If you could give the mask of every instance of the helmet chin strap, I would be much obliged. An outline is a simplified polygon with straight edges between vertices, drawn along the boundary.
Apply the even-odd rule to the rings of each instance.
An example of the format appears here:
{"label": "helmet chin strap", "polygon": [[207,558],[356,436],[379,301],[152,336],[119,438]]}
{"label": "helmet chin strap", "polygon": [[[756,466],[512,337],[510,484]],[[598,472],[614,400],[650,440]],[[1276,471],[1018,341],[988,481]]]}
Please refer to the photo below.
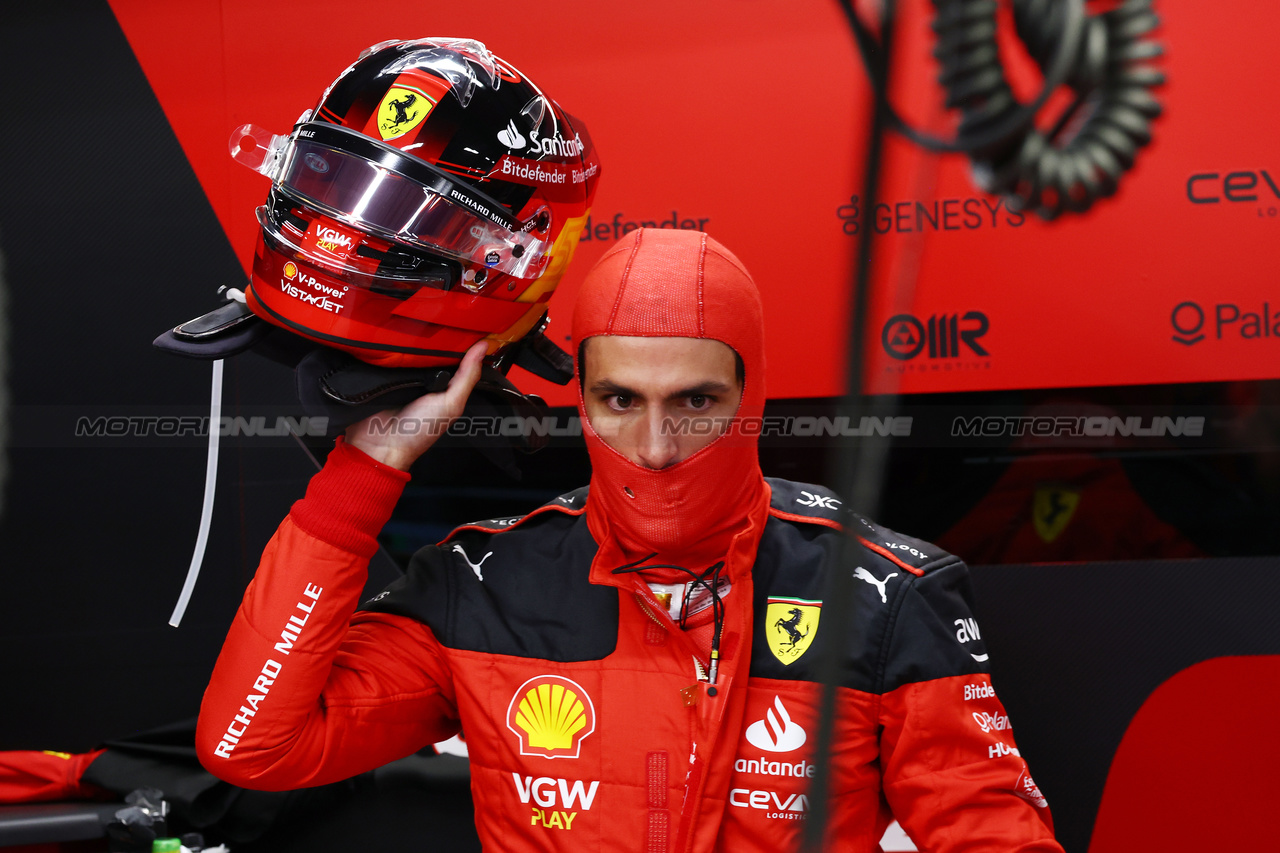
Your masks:
{"label": "helmet chin strap", "polygon": [[207,545],[214,502],[219,449],[222,387],[223,381],[223,359],[213,360],[210,413],[208,425],[208,442],[205,488],[197,538],[189,569],[178,600],[169,621],[170,626],[178,627],[190,600],[203,560]]}

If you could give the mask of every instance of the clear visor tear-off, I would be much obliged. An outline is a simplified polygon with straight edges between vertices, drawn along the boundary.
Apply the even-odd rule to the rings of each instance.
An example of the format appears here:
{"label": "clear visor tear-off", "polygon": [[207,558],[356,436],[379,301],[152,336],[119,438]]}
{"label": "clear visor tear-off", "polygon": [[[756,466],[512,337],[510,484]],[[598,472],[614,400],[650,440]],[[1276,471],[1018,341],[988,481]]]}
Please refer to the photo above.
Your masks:
{"label": "clear visor tear-off", "polygon": [[[360,230],[520,278],[536,278],[545,268],[551,243],[546,237],[548,223],[545,211],[539,211],[524,224],[511,219],[499,204],[457,181],[437,168],[351,130],[303,121],[290,136],[276,135],[249,123],[234,130],[228,147],[234,160],[272,179],[279,191]],[[348,144],[362,149],[359,153],[347,149]],[[365,154],[377,156],[378,163]]]}

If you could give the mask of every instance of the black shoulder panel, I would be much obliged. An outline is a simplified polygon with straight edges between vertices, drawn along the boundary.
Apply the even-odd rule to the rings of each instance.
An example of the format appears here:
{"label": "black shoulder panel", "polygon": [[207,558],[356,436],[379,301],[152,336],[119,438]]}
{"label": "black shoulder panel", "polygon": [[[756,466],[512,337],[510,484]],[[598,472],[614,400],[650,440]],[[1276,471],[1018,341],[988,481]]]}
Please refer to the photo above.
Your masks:
{"label": "black shoulder panel", "polygon": [[499,532],[523,523],[527,519],[540,514],[552,508],[571,513],[580,512],[585,505],[589,487],[584,486],[552,499],[527,515],[500,517],[471,522],[457,528],[442,542],[441,546],[449,542],[462,531],[477,529]]}
{"label": "black shoulder panel", "polygon": [[954,558],[947,565],[930,569],[926,575],[905,586],[895,609],[891,636],[883,651],[881,692],[888,692],[909,683],[962,674],[989,673],[988,654],[972,609],[972,593],[968,570],[964,563]]}
{"label": "black shoulder panel", "polygon": [[929,542],[905,535],[882,526],[859,515],[855,515],[856,534],[867,548],[883,555],[918,573],[925,572],[954,562],[957,558],[941,548]]}
{"label": "black shoulder panel", "polygon": [[[588,580],[590,563],[597,549],[581,513],[536,511],[530,515],[493,528],[480,524],[459,527],[441,545],[425,547],[415,555],[406,574],[365,605],[366,610],[395,613],[426,623],[445,647],[556,661],[600,660],[615,651],[618,625],[618,591],[612,587],[592,585]],[[586,493],[581,489],[566,496],[580,504]]]}
{"label": "black shoulder panel", "polygon": [[953,556],[931,543],[901,534],[879,525],[855,513],[851,514],[843,509],[843,502],[830,490],[823,486],[793,482],[776,478],[765,478],[771,489],[771,510],[793,521],[809,520],[827,526],[834,524],[846,525],[851,517],[854,527],[851,532],[872,550],[877,551],[911,570],[923,571],[935,564],[942,564]]}
{"label": "black shoulder panel", "polygon": [[[755,609],[751,674],[755,678],[818,681],[816,667],[829,643],[839,643],[846,662],[842,685],[878,695],[911,682],[986,671],[986,651],[972,612],[967,567],[957,558],[931,544],[896,533],[857,516],[859,542],[851,560],[852,596],[844,625],[831,621],[831,609],[825,601],[829,572],[836,569],[843,533],[825,524],[806,524],[804,518],[770,516],[762,537],[754,569]],[[787,505],[799,498],[802,512],[784,509],[788,516],[825,514],[829,491],[771,479],[775,509],[780,499]]]}
{"label": "black shoulder panel", "polygon": [[781,512],[813,519],[820,522],[830,522],[843,523],[845,514],[840,509],[843,503],[832,491],[822,486],[794,482],[776,478],[765,478],[771,489],[771,509]]}

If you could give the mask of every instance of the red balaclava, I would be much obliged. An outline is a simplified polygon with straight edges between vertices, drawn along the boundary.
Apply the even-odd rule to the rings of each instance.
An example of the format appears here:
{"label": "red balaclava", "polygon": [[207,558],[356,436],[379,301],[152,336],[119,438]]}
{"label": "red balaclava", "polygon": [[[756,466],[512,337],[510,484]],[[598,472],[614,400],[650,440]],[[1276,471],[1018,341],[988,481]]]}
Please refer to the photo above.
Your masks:
{"label": "red balaclava", "polygon": [[741,402],[731,427],[713,442],[670,468],[655,470],[636,464],[608,445],[591,426],[580,396],[579,406],[592,468],[587,514],[591,532],[603,548],[608,541],[629,561],[652,554],[681,565],[701,567],[724,557],[735,534],[744,530],[750,518],[762,526],[767,492],[758,462],[757,429],[741,429],[746,418],[759,425],[765,400],[762,306],[757,287],[740,261],[719,243],[702,232],[665,229],[641,229],[630,233],[609,249],[588,274],[577,299],[573,321],[573,344],[580,356],[583,340],[600,335],[707,338],[720,341],[736,351],[746,368]]}

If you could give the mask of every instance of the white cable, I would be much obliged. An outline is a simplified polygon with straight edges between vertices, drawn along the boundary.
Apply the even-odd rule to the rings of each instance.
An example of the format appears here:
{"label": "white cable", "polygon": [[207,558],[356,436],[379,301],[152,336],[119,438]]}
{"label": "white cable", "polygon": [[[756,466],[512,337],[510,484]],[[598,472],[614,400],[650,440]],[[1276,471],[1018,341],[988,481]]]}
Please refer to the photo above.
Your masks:
{"label": "white cable", "polygon": [[203,504],[195,548],[183,587],[168,624],[178,627],[191,597],[201,567],[207,544],[214,501],[219,448],[223,367],[223,359],[217,359],[213,363],[210,415],[208,428],[209,440],[206,467],[206,477]]}

